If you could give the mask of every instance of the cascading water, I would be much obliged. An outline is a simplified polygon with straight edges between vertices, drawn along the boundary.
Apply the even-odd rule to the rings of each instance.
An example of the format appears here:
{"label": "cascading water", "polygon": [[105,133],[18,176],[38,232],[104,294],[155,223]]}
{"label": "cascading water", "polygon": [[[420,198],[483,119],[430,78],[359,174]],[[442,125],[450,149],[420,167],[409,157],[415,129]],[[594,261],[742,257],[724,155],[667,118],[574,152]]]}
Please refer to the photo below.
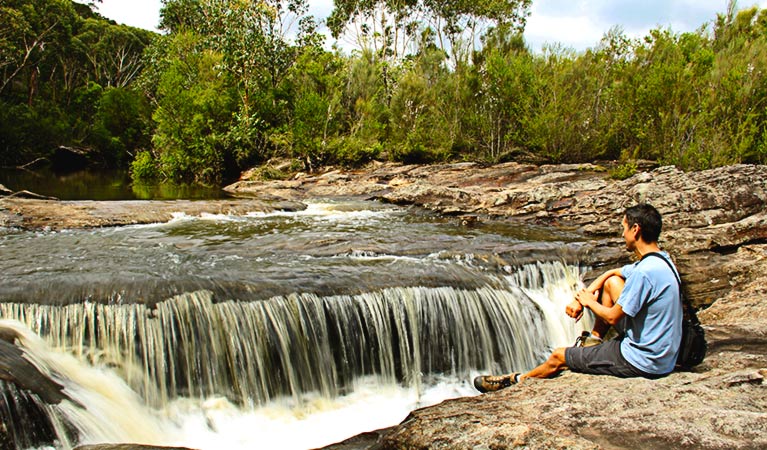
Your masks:
{"label": "cascading water", "polygon": [[[67,286],[61,302],[51,301],[55,288],[34,291],[49,299],[31,303],[18,287],[0,293],[1,328],[12,328],[27,359],[62,386],[69,400],[42,406],[58,438],[57,447],[68,448],[77,443],[130,442],[212,448],[251,448],[256,443],[265,448],[310,448],[328,444],[364,431],[396,424],[413,408],[474,392],[468,382],[476,373],[531,369],[552,347],[571,343],[584,324],[575,324],[561,313],[580,281],[580,268],[555,260],[492,271],[458,255],[484,254],[516,238],[507,234],[463,229],[390,206],[315,205],[308,212],[235,218],[182,219],[173,224],[93,232],[71,232],[34,236],[11,234],[0,244],[4,251],[22,243],[45,241],[45,246],[64,249],[33,269],[22,254],[15,254],[16,285],[31,286],[41,272]],[[124,279],[132,272],[131,288],[115,289],[109,276]],[[71,265],[75,259],[89,268],[84,275]],[[89,255],[72,256],[73,241]],[[182,274],[198,273],[194,283]],[[126,426],[111,426],[125,417]],[[110,270],[110,257],[120,261]],[[179,294],[157,298],[170,290]],[[91,289],[82,280],[96,281]],[[172,288],[156,281],[163,277]]]}

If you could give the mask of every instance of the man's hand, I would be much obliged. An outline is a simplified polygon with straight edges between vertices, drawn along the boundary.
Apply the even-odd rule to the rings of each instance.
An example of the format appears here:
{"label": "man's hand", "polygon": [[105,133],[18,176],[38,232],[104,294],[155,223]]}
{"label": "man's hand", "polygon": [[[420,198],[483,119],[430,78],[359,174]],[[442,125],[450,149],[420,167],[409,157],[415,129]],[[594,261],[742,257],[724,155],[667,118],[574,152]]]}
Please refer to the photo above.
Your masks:
{"label": "man's hand", "polygon": [[576,322],[580,320],[583,314],[583,307],[578,300],[575,300],[566,306],[566,314],[576,320]]}
{"label": "man's hand", "polygon": [[586,289],[581,289],[575,296],[577,302],[586,307],[595,302],[597,302],[598,295],[596,294],[599,292],[592,292]]}

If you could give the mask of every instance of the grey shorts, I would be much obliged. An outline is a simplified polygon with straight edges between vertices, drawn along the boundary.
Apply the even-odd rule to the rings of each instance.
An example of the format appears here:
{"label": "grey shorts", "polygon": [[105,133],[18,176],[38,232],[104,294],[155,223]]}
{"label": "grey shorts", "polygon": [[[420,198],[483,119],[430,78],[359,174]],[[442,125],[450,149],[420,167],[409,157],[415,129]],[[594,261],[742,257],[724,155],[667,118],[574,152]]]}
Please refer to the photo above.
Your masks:
{"label": "grey shorts", "polygon": [[610,375],[624,378],[637,377],[642,377],[655,379],[664,376],[647,373],[635,367],[625,360],[620,351],[621,339],[612,339],[602,344],[590,347],[571,347],[565,349],[565,358],[566,364],[570,370],[581,373],[603,375]]}

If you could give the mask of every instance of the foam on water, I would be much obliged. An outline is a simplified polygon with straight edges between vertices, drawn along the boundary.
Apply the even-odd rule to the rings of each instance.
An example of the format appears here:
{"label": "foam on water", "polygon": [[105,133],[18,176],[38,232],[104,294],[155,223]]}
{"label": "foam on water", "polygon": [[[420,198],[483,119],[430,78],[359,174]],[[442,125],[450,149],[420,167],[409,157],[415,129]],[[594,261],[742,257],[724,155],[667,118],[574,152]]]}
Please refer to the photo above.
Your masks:
{"label": "foam on water", "polygon": [[333,222],[356,222],[369,220],[382,219],[398,211],[394,208],[389,208],[383,207],[370,210],[369,203],[357,210],[353,204],[328,202],[326,203],[307,203],[306,210],[291,212],[287,211],[261,212],[252,212],[247,214],[247,217],[256,218],[288,217],[299,218],[310,218],[318,221]]}
{"label": "foam on water", "polygon": [[332,399],[314,396],[297,405],[291,398],[280,398],[265,406],[247,411],[238,408],[225,399],[212,399],[202,402],[184,399],[174,402],[169,408],[168,415],[180,428],[183,439],[174,445],[185,445],[203,450],[210,450],[223,448],[232,449],[274,448],[300,450],[320,447],[339,442],[361,433],[389,427],[398,424],[414,409],[432,405],[447,399],[478,394],[467,382],[455,379],[443,378],[420,394],[414,390],[395,385],[385,385],[375,377],[366,377],[356,381],[354,391],[347,395]]}

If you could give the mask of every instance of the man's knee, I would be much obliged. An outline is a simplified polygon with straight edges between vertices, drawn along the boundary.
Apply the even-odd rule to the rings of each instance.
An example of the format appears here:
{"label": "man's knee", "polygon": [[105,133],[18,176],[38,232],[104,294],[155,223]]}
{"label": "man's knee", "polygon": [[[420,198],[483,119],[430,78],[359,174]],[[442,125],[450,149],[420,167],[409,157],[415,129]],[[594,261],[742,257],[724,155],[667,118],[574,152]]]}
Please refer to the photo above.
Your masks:
{"label": "man's knee", "polygon": [[565,348],[556,348],[552,353],[547,361],[548,366],[549,365],[554,369],[558,371],[563,370],[566,368]]}
{"label": "man's knee", "polygon": [[613,276],[608,278],[605,282],[603,286],[603,290],[608,295],[602,297],[605,301],[601,302],[605,306],[611,306],[619,297],[625,285],[624,279],[619,276]]}

